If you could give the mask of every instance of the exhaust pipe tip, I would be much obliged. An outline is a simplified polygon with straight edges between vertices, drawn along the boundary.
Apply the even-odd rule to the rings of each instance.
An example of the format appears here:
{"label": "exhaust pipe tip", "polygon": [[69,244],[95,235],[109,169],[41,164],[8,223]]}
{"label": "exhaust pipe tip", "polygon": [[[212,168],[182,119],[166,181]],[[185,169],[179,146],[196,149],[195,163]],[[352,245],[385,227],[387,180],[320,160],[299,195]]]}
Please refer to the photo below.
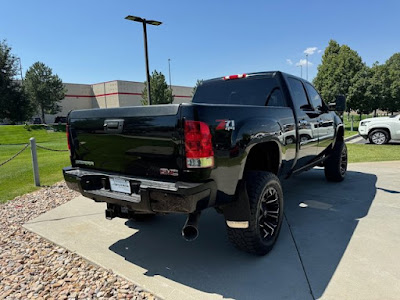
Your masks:
{"label": "exhaust pipe tip", "polygon": [[198,237],[199,231],[198,233],[198,229],[196,226],[188,225],[182,229],[182,235],[186,241],[193,241]]}
{"label": "exhaust pipe tip", "polygon": [[198,227],[198,222],[200,214],[201,213],[190,213],[187,218],[185,224],[182,229],[182,235],[186,241],[193,241],[197,238],[199,234]]}

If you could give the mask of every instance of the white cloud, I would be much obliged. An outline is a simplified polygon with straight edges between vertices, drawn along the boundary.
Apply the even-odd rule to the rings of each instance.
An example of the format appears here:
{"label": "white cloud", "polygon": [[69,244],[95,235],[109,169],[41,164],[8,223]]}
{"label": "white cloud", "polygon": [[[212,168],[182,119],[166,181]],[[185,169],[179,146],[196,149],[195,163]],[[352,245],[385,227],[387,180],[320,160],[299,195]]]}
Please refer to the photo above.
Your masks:
{"label": "white cloud", "polygon": [[293,65],[293,63],[291,59],[286,59],[287,64],[289,65]]}
{"label": "white cloud", "polygon": [[316,51],[319,53],[323,52],[323,50],[319,49],[321,50]]}
{"label": "white cloud", "polygon": [[304,53],[309,55],[313,55],[318,49],[317,47],[308,47],[305,51],[304,49]]}
{"label": "white cloud", "polygon": [[[306,66],[307,64],[307,60],[305,59],[300,59],[300,61],[296,63],[296,66]],[[313,65],[309,60],[308,62],[308,66],[312,66]]]}

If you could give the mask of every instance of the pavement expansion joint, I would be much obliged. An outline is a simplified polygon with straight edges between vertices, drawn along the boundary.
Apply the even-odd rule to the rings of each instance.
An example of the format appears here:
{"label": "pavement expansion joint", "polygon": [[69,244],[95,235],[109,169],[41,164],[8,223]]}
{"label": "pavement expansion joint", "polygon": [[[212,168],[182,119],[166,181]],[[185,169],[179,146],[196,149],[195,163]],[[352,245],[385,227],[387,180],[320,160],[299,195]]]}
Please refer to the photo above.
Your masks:
{"label": "pavement expansion joint", "polygon": [[316,299],[313,293],[311,285],[305,268],[300,252],[294,236],[292,230],[291,226],[289,222],[285,213],[284,212],[284,217],[289,229],[290,234],[294,244],[299,259],[305,276],[308,286],[309,290],[311,295],[314,300]]}

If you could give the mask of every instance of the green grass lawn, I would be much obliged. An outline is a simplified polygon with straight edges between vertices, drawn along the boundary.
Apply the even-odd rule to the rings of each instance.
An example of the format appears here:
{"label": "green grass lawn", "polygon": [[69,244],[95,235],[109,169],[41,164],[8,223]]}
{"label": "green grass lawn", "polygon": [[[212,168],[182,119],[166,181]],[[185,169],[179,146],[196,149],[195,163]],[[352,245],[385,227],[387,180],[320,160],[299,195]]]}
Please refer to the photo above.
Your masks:
{"label": "green grass lawn", "polygon": [[[6,144],[29,143],[30,137],[35,137],[37,143],[48,142],[61,141],[66,142],[65,131],[65,126],[54,126],[60,131],[54,132],[53,130],[47,130],[44,125],[30,125],[26,126],[22,125],[0,125],[0,144]],[[48,129],[54,128],[53,127],[49,127]]]}
{"label": "green grass lawn", "polygon": [[345,130],[344,134],[344,138],[351,137],[349,136],[357,135],[358,133],[358,131],[355,131]]}
{"label": "green grass lawn", "polygon": [[[23,148],[23,145],[3,145],[6,144],[12,144],[29,143],[29,137],[35,137],[38,144],[47,148],[63,150],[67,149],[67,144],[65,132],[56,132],[48,131],[42,126],[36,126],[29,131],[22,125],[0,126],[0,163],[5,161]],[[0,167],[0,202],[5,202],[15,197],[38,189],[33,182],[33,174],[30,149],[29,147],[13,160]],[[51,185],[63,179],[61,168],[69,165],[69,152],[54,152],[37,148],[40,179],[41,185]]]}
{"label": "green grass lawn", "polygon": [[[49,131],[40,126],[35,126],[35,129],[28,130],[21,125],[10,126],[0,126],[0,163],[5,161],[23,148],[23,145],[3,145],[6,144],[16,144],[29,143],[29,137],[35,137],[39,145],[53,149],[65,150],[67,147],[65,132],[57,132]],[[27,148],[24,152],[8,163],[0,167],[0,202],[2,203],[12,199],[15,197],[38,189],[33,182],[33,175],[30,148]],[[69,152],[57,152],[49,151],[37,148],[41,185],[51,185],[63,179],[62,172],[62,168],[70,164],[69,157]],[[400,160],[400,145],[372,145],[348,144],[349,162],[387,161],[394,160]],[[347,137],[357,132],[346,131]]]}
{"label": "green grass lawn", "polygon": [[362,144],[347,144],[348,154],[348,158],[350,163],[355,162],[362,162],[383,161],[391,161],[400,160],[400,145],[384,145]]}

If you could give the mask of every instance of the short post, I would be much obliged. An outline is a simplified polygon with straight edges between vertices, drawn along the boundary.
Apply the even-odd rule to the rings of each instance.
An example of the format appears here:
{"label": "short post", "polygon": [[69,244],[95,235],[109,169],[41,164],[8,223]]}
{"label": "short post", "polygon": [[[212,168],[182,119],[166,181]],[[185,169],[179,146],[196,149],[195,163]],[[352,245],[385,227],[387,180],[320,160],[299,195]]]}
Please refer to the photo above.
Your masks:
{"label": "short post", "polygon": [[352,114],[351,119],[351,131],[353,131],[353,125],[354,117]]}
{"label": "short post", "polygon": [[36,142],[34,137],[30,138],[30,142],[32,158],[32,162],[34,179],[35,186],[40,186],[39,170],[38,165],[37,155],[36,146]]}

